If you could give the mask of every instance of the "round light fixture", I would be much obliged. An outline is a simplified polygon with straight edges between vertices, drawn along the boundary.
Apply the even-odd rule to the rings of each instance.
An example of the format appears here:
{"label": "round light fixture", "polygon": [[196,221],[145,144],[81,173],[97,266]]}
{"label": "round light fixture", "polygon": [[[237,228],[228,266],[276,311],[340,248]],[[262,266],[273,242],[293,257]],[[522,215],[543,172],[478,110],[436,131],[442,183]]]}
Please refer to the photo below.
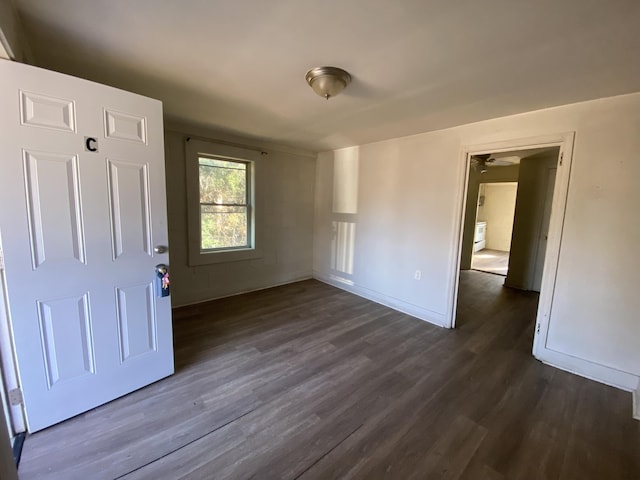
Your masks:
{"label": "round light fixture", "polygon": [[351,81],[351,77],[349,73],[342,69],[335,67],[324,66],[314,68],[308,71],[305,78],[311,87],[318,95],[328,99],[340,93]]}

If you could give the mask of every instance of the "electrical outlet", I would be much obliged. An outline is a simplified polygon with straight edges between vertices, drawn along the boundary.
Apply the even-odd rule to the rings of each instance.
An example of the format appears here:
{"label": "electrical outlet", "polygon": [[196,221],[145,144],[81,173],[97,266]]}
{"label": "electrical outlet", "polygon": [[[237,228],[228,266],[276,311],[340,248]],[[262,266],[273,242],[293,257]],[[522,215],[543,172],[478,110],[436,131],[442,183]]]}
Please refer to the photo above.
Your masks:
{"label": "electrical outlet", "polygon": [[417,280],[421,280],[421,272],[420,270],[416,270],[414,274],[414,279]]}

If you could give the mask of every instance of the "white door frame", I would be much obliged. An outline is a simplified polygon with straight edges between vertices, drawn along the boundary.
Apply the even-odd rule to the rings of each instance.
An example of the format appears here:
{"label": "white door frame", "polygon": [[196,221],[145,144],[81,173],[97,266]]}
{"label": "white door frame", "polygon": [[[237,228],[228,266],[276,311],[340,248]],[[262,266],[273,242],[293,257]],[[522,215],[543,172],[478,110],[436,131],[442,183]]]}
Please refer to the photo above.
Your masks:
{"label": "white door frame", "polygon": [[[17,470],[14,462],[11,442],[9,433],[4,422],[0,422],[0,478],[7,480],[18,480]],[[6,412],[4,412],[4,404],[0,404],[0,408],[3,417]]]}
{"label": "white door frame", "polygon": [[5,408],[7,409],[6,413],[10,420],[12,433],[15,434],[26,431],[26,421],[24,409],[22,404],[12,404],[9,400],[9,391],[16,389],[20,390],[18,371],[9,312],[5,277],[3,267],[2,239],[0,234],[0,369],[2,369],[2,375],[3,381],[0,387],[3,391],[6,402]]}
{"label": "white door frame", "polygon": [[537,358],[546,341],[556,279],[569,183],[575,131],[518,139],[512,139],[489,143],[463,146],[459,160],[463,165],[458,194],[458,220],[454,241],[457,246],[457,253],[454,257],[452,268],[454,273],[450,288],[451,315],[447,327],[455,328],[455,322],[458,296],[459,278],[465,215],[471,155],[550,147],[560,147],[557,175],[553,194],[552,209],[539,303],[533,347],[533,353]]}

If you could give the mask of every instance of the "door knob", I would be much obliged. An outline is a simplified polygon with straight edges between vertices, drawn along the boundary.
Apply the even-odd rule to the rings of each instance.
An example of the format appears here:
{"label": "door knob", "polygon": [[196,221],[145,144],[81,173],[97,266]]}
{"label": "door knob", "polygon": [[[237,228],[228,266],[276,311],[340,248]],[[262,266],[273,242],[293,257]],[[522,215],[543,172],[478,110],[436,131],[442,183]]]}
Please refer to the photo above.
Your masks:
{"label": "door knob", "polygon": [[168,247],[163,245],[159,245],[154,247],[154,252],[160,254],[165,253],[168,251]]}

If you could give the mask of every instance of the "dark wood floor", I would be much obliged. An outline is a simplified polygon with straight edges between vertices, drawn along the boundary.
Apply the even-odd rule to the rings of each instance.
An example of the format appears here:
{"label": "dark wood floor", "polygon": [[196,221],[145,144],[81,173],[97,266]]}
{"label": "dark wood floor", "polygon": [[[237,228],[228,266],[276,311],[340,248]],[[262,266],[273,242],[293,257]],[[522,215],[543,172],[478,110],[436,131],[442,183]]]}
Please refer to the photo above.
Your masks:
{"label": "dark wood floor", "polygon": [[530,356],[537,295],[502,288],[503,277],[477,272],[464,272],[461,278],[458,329],[445,330],[315,281],[308,281],[177,310],[175,314],[176,375],[26,439],[20,470],[21,478],[90,479],[110,478],[139,479],[380,479],[640,479],[640,423],[631,419],[631,395],[541,364]]}

